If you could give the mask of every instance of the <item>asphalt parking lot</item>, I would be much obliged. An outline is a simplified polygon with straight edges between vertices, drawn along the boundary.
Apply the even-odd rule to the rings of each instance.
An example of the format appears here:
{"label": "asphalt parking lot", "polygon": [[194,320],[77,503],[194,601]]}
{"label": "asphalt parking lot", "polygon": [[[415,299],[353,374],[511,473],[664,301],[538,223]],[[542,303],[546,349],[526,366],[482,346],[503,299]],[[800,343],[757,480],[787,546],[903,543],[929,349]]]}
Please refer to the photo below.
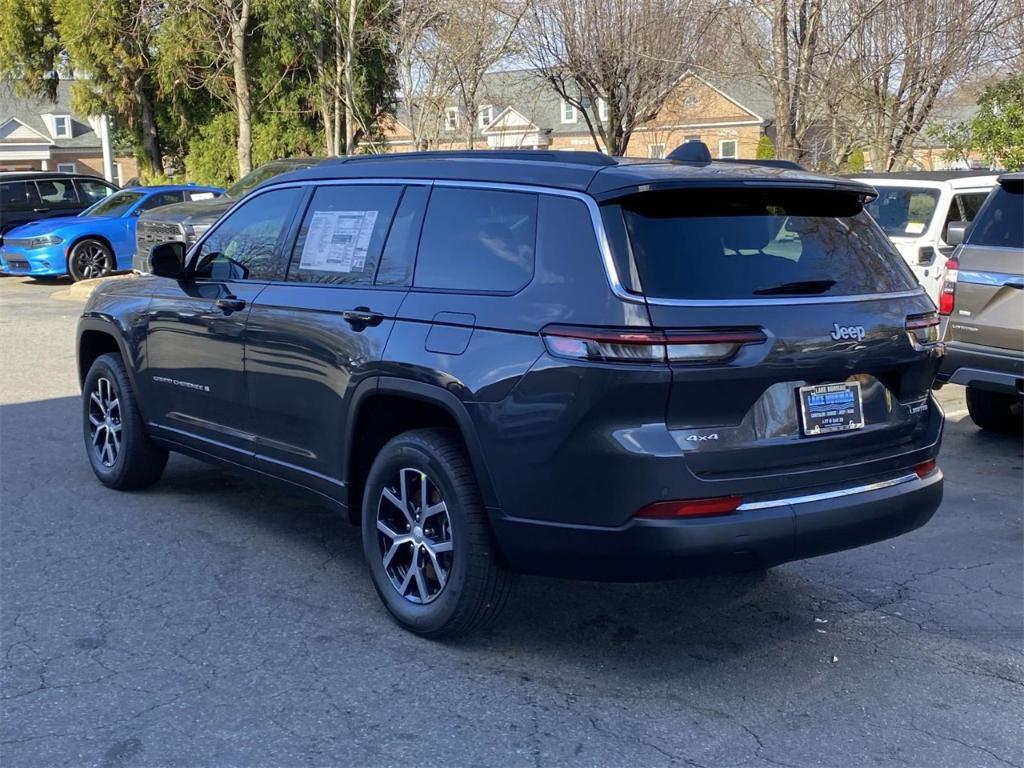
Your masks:
{"label": "asphalt parking lot", "polygon": [[393,627],[364,573],[356,529],[307,501],[184,458],[173,457],[162,482],[144,493],[122,494],[106,490],[93,478],[82,447],[73,338],[81,301],[52,298],[68,285],[0,277],[0,636],[3,656],[0,764],[7,766],[542,766],[1003,766],[1024,764],[1022,453],[1020,441],[979,432],[965,415],[962,389],[939,392],[949,419],[940,463],[947,476],[945,501],[930,525],[899,539],[750,576],[615,586],[524,577],[508,610],[492,630],[453,644],[426,642]]}

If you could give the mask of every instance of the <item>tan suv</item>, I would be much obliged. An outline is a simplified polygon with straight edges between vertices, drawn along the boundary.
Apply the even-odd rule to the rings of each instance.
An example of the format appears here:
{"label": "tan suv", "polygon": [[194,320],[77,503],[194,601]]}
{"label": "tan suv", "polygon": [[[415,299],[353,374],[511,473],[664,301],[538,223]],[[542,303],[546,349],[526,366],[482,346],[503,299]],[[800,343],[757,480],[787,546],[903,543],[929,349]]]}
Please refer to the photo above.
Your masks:
{"label": "tan suv", "polygon": [[939,383],[950,382],[967,386],[967,403],[971,418],[980,428],[1003,432],[1021,432],[1024,422],[1022,415],[1024,403],[1024,172],[1000,175],[999,185],[990,195],[970,227],[964,222],[950,222],[947,240],[953,242],[964,240],[947,263],[947,275],[940,296],[939,313],[948,317],[944,335],[946,354],[938,377]]}

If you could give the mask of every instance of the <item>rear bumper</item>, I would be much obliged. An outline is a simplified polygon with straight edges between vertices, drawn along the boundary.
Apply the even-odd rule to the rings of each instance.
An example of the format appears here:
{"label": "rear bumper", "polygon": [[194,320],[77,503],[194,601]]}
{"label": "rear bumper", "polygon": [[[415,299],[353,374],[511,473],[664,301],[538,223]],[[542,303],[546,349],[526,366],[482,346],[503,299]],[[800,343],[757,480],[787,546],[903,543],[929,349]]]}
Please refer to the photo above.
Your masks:
{"label": "rear bumper", "polygon": [[943,495],[943,475],[938,469],[923,479],[911,474],[853,488],[836,489],[785,499],[760,500],[743,506],[731,515],[683,520],[631,520],[625,525],[613,528],[559,524],[497,516],[492,521],[500,549],[513,569],[533,574],[615,581],[640,581],[749,570],[843,550],[895,537],[924,525],[937,510]]}
{"label": "rear bumper", "polygon": [[937,378],[939,382],[972,386],[982,389],[1010,394],[1024,392],[1024,356],[997,352],[989,348],[955,342],[946,342],[945,353]]}

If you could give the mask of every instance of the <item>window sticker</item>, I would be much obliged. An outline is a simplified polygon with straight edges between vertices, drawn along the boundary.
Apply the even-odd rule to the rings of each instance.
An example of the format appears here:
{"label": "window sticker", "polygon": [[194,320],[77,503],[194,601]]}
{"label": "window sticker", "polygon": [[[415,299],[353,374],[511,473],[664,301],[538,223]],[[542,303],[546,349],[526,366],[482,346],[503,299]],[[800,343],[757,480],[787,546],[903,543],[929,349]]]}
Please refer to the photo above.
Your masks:
{"label": "window sticker", "polygon": [[925,222],[909,222],[906,227],[905,230],[907,234],[922,234],[925,229]]}
{"label": "window sticker", "polygon": [[212,199],[214,196],[212,192],[194,192],[190,194],[190,201],[197,201],[209,199]]}
{"label": "window sticker", "polygon": [[299,269],[346,273],[363,270],[378,211],[314,211],[304,244],[299,265]]}

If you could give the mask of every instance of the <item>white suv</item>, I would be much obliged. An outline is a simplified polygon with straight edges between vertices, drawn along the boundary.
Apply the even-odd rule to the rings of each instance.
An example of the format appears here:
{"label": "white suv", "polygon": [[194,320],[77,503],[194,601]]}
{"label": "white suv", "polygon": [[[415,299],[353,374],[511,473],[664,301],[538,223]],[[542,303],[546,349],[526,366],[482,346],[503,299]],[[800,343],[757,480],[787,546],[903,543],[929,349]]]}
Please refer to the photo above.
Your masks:
{"label": "white suv", "polygon": [[945,274],[945,263],[954,247],[945,239],[949,223],[960,221],[969,223],[975,216],[991,190],[997,185],[997,174],[981,171],[936,171],[860,175],[855,178],[875,187],[879,193],[877,198],[865,206],[892,241],[936,304]]}

